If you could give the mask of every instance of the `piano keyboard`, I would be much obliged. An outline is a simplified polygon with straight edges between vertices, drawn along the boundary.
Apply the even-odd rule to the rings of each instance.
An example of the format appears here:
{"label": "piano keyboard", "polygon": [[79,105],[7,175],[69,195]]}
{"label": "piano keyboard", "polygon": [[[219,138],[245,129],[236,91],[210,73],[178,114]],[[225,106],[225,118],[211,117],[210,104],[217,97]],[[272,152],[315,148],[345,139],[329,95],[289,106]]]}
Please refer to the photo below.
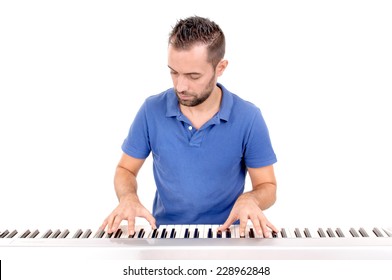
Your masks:
{"label": "piano keyboard", "polygon": [[[58,251],[60,247],[77,248],[82,248],[81,254],[101,255],[106,258],[123,259],[262,259],[387,259],[392,260],[392,228],[372,227],[355,227],[283,228],[278,232],[267,238],[257,235],[252,226],[247,226],[244,238],[240,238],[238,225],[233,225],[227,230],[223,232],[217,232],[218,225],[163,225],[154,230],[147,226],[136,226],[134,235],[128,234],[126,225],[122,225],[117,231],[111,234],[101,230],[83,229],[48,229],[44,230],[32,229],[23,230],[7,229],[0,229],[0,251],[12,253],[19,248],[36,247],[29,250],[24,249],[23,254],[33,254],[32,250],[39,251],[52,248]],[[92,247],[99,247],[98,251]],[[86,247],[92,248],[86,251]]]}
{"label": "piano keyboard", "polygon": [[[70,239],[74,240],[101,239],[203,239],[225,239],[242,238],[239,233],[239,225],[234,225],[222,232],[217,231],[218,225],[163,225],[156,229],[153,229],[149,226],[136,226],[134,235],[129,235],[127,229],[127,225],[121,225],[119,229],[115,232],[110,234],[103,230],[79,229],[74,230],[64,229],[48,229],[43,231],[36,229],[31,230],[29,229],[21,231],[13,229],[12,230],[6,229],[0,232],[0,242],[16,240],[27,239]],[[378,227],[366,228],[362,227],[358,228],[350,227],[352,228],[323,228],[282,228],[278,233],[272,232],[269,238],[284,239],[296,239],[301,238],[324,239],[342,238],[346,239],[359,238],[359,239],[366,238],[392,238],[392,228],[382,228]],[[248,225],[243,238],[250,239],[265,238],[257,234],[253,227]]]}

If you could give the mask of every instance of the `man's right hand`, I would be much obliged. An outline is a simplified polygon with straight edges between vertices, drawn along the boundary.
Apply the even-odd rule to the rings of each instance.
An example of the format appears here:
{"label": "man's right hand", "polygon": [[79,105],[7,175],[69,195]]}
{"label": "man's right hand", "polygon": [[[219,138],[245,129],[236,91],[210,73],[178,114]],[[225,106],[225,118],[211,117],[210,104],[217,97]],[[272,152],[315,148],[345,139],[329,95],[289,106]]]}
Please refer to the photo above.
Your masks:
{"label": "man's right hand", "polygon": [[107,232],[110,233],[117,231],[120,225],[123,220],[127,220],[128,224],[128,234],[130,235],[134,234],[135,230],[135,218],[140,217],[145,218],[149,223],[154,230],[156,227],[156,223],[155,219],[152,215],[140,202],[137,198],[125,198],[121,199],[119,204],[112,212],[104,221],[100,228],[100,229],[104,230],[107,226]]}

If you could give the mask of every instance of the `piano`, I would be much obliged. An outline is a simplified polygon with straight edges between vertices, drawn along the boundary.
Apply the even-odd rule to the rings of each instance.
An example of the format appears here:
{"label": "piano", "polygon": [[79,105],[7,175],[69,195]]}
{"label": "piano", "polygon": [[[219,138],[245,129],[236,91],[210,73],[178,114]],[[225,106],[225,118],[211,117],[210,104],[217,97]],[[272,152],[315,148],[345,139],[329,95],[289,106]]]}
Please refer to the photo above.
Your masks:
{"label": "piano", "polygon": [[245,237],[239,237],[239,225],[232,225],[228,230],[221,232],[216,231],[219,225],[163,225],[156,229],[146,225],[139,225],[135,227],[135,232],[132,236],[128,234],[126,225],[121,225],[116,232],[109,234],[103,230],[81,229],[26,229],[22,230],[10,229],[0,229],[0,250],[13,250],[13,248],[56,248],[91,248],[86,251],[97,258],[97,253],[112,259],[141,259],[145,260],[182,259],[203,259],[267,259],[271,260],[292,259],[341,259],[392,260],[392,228],[378,227],[351,227],[347,228],[337,227],[302,228],[282,228],[276,233],[272,233],[271,237],[266,238],[257,234],[251,225],[246,227]]}

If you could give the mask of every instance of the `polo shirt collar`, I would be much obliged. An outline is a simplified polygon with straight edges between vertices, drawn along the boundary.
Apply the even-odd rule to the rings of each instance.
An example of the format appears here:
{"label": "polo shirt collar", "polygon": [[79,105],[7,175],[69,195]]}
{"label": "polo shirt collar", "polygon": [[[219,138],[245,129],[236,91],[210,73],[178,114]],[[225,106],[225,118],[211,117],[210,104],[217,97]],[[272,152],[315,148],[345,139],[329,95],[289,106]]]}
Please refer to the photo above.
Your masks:
{"label": "polo shirt collar", "polygon": [[[233,102],[233,94],[226,89],[222,84],[218,83],[217,82],[217,86],[221,88],[222,92],[222,99],[220,109],[218,113],[217,114],[218,118],[225,121],[228,121],[232,110]],[[172,88],[167,96],[166,113],[166,117],[178,117],[182,114],[179,108],[178,104],[178,100],[173,88]]]}

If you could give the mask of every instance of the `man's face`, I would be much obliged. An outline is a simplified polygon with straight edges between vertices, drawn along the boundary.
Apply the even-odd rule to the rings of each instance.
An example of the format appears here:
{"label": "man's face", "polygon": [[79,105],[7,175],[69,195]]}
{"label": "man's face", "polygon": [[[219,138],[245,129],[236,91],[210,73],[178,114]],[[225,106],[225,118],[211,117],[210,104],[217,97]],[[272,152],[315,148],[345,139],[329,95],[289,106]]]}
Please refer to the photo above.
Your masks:
{"label": "man's face", "polygon": [[168,53],[168,67],[169,67],[175,91],[180,104],[186,106],[196,106],[204,102],[210,96],[216,85],[216,75],[211,63],[207,62],[207,51],[206,46],[199,45],[193,47],[189,50],[179,50],[175,49],[171,46],[169,46]]}

